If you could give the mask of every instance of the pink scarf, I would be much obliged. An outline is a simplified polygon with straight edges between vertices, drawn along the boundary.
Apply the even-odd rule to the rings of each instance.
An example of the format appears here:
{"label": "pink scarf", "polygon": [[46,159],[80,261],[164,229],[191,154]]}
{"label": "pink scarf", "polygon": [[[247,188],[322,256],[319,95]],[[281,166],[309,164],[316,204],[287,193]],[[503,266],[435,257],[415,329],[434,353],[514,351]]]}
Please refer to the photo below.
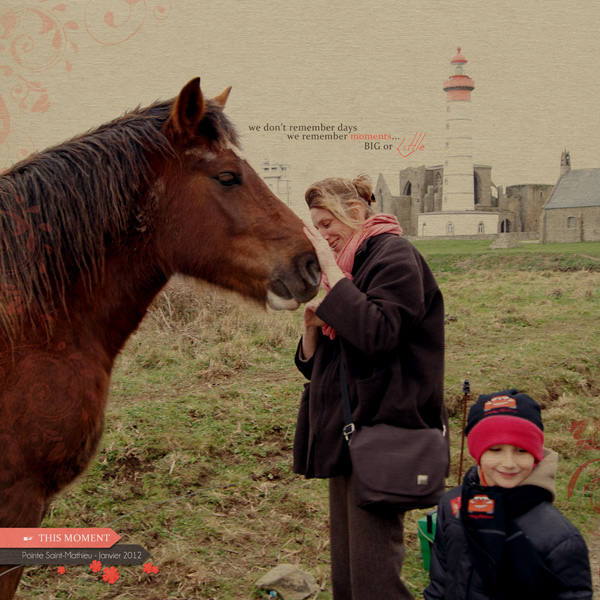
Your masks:
{"label": "pink scarf", "polygon": [[[370,217],[365,221],[360,230],[356,231],[348,240],[336,258],[336,262],[346,277],[351,280],[353,279],[352,272],[356,251],[366,239],[385,233],[391,233],[400,236],[402,235],[402,230],[395,216],[388,214],[377,214]],[[322,327],[323,333],[333,339],[337,336],[336,331],[330,326],[325,323]],[[323,274],[321,283],[326,292],[330,292],[330,287],[325,276]]]}

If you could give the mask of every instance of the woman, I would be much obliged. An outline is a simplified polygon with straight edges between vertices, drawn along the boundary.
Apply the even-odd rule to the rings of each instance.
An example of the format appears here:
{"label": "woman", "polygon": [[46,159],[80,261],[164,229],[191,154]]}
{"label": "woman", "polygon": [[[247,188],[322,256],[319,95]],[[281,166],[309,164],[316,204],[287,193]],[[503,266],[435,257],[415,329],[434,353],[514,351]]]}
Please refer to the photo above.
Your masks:
{"label": "woman", "polygon": [[312,185],[305,194],[313,225],[306,224],[305,233],[314,246],[321,267],[326,296],[308,303],[305,310],[303,334],[296,355],[296,365],[310,382],[305,388],[300,407],[294,445],[294,471],[308,477],[329,478],[330,528],[333,596],[336,600],[413,599],[412,595],[399,577],[404,557],[403,513],[388,513],[358,508],[352,499],[352,475],[347,443],[342,435],[343,423],[339,372],[340,360],[344,360],[354,421],[357,426],[385,423],[415,428],[442,427],[446,419],[443,397],[444,316],[442,295],[430,270],[421,255],[402,235],[397,219],[391,215],[373,214],[371,180],[365,175],[352,180],[329,178]]}

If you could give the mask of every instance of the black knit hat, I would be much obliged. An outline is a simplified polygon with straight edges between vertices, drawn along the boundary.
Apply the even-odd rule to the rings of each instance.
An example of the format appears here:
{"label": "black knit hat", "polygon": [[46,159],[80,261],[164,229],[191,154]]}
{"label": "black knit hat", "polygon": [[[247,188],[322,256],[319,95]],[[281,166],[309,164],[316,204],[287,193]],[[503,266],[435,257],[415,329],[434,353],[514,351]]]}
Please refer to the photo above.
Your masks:
{"label": "black knit hat", "polygon": [[525,393],[518,393],[516,389],[510,389],[490,394],[482,394],[471,408],[469,412],[465,433],[467,437],[469,451],[478,463],[482,454],[493,445],[506,444],[514,445],[531,453],[538,463],[543,459],[543,427],[540,405]]}

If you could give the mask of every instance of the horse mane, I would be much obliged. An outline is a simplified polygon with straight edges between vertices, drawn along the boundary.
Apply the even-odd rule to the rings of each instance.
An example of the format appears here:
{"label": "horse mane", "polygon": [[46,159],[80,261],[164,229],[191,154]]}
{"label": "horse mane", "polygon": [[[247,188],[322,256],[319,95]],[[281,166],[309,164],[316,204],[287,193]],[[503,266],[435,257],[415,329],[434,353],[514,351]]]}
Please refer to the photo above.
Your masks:
{"label": "horse mane", "polygon": [[[35,154],[18,163],[0,176],[0,337],[12,342],[22,330],[24,320],[28,318],[34,328],[42,323],[48,332],[52,325],[50,315],[60,302],[66,307],[66,289],[81,275],[89,286],[102,277],[105,252],[109,244],[145,230],[144,215],[136,204],[154,179],[150,157],[174,157],[176,152],[162,130],[171,112],[174,99],[135,110],[71,140]],[[237,133],[217,102],[207,99],[201,133],[216,146],[239,145]]]}

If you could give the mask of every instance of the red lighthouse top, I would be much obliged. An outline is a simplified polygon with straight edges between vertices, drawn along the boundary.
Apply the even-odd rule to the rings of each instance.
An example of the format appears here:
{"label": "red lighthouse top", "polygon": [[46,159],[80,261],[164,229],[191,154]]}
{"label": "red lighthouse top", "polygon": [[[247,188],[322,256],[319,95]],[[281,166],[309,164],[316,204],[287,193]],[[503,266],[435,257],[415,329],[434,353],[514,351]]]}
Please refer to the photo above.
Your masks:
{"label": "red lighthouse top", "polygon": [[461,53],[461,48],[458,46],[456,56],[452,59],[451,63],[454,69],[454,74],[449,77],[443,84],[443,88],[446,93],[448,102],[453,101],[471,101],[471,91],[475,88],[473,80],[464,73],[464,66],[468,61]]}
{"label": "red lighthouse top", "polygon": [[451,64],[460,63],[465,64],[468,62],[466,58],[461,54],[461,47],[458,47],[456,56],[452,59]]}

